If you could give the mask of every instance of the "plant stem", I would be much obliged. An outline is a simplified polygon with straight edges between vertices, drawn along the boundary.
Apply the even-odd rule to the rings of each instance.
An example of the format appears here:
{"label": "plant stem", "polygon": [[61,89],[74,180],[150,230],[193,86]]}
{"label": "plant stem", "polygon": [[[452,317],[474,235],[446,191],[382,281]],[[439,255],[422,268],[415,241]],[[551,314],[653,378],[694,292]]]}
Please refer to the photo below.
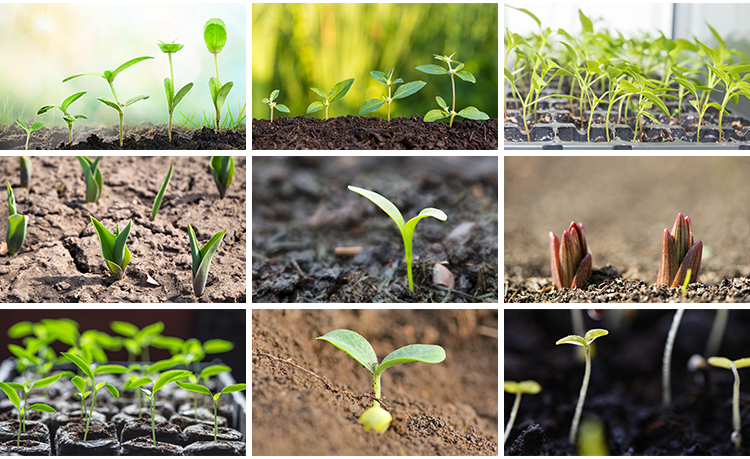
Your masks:
{"label": "plant stem", "polygon": [[150,401],[151,409],[152,431],[153,444],[156,446],[155,429],[155,394],[152,393]]}
{"label": "plant stem", "polygon": [[376,400],[381,398],[381,379],[382,373],[373,373],[373,380],[375,400],[373,400],[373,407],[377,407],[380,406],[379,402]]}
{"label": "plant stem", "polygon": [[734,430],[731,436],[731,438],[735,445],[735,450],[740,450],[741,446],[741,424],[739,406],[739,399],[740,381],[738,373],[733,361],[731,364],[731,369],[734,375],[735,380],[733,388],[733,426]]}
{"label": "plant stem", "polygon": [[30,138],[30,131],[27,131],[27,139],[26,143],[25,150],[28,150],[28,146]]}
{"label": "plant stem", "polygon": [[[169,117],[168,134],[168,138],[171,143],[172,139],[172,120],[174,107],[170,103],[169,108]],[[175,82],[173,72],[172,57],[172,53],[168,53],[169,62],[170,66],[170,72],[171,82],[174,90]]]}
{"label": "plant stem", "polygon": [[[217,85],[219,89],[221,88],[221,84],[219,79],[218,58],[218,53],[214,53],[215,63],[216,75]],[[216,132],[218,135],[220,123],[220,111],[218,105],[216,105]],[[217,94],[218,96],[218,92],[217,90]]]}
{"label": "plant stem", "polygon": [[214,415],[215,431],[214,442],[218,441],[217,440],[218,427],[217,414],[218,399],[214,399]]}
{"label": "plant stem", "polygon": [[584,377],[577,404],[569,437],[569,445],[575,445],[576,436],[584,402],[590,377],[591,362],[590,355],[590,345],[585,345],[585,353],[586,363]]}
{"label": "plant stem", "polygon": [[124,114],[122,110],[120,110],[119,113],[120,124],[119,133],[120,147],[123,147],[123,118]]}
{"label": "plant stem", "polygon": [[520,404],[521,396],[521,392],[517,392],[510,416],[510,418],[506,427],[504,437],[504,445],[507,440],[510,434],[513,425],[515,421]]}
{"label": "plant stem", "polygon": [[709,337],[704,354],[706,356],[712,356],[717,355],[722,341],[728,318],[728,309],[717,309],[715,318]]}
{"label": "plant stem", "polygon": [[684,309],[678,309],[674,316],[668,335],[663,358],[663,369],[662,367],[663,379],[662,389],[663,397],[663,407],[666,408],[671,405],[671,387],[670,376],[671,356],[677,331],[679,327],[682,316],[684,312]]}

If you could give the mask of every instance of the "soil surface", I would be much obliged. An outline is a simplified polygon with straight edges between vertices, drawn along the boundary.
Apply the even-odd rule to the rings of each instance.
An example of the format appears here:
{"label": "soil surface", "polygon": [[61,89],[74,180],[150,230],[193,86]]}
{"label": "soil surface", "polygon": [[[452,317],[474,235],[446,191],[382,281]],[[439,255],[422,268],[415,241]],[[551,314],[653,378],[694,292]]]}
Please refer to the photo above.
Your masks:
{"label": "soil surface", "polygon": [[[677,333],[671,363],[671,383],[672,403],[669,409],[662,409],[662,358],[667,336],[675,310],[621,310],[605,309],[600,320],[594,320],[583,310],[585,330],[602,327],[611,333],[595,340],[596,354],[591,363],[591,377],[581,419],[595,418],[603,422],[605,441],[611,455],[725,456],[750,454],[750,447],[745,440],[741,451],[735,451],[730,439],[732,428],[732,395],[733,377],[731,371],[710,366],[702,370],[689,371],[686,364],[693,354],[704,354],[709,334],[716,315],[715,310],[688,309],[684,314]],[[578,453],[567,442],[585,366],[579,346],[555,345],[557,340],[573,333],[570,310],[506,310],[504,314],[504,379],[516,381],[533,379],[544,388],[538,395],[522,395],[518,416],[504,449],[506,454],[555,455],[574,455]],[[750,341],[746,328],[750,318],[750,311],[731,308],[724,338],[717,354],[734,360],[746,356]],[[750,394],[744,388],[740,392],[743,439],[750,438]],[[504,393],[504,423],[508,420],[515,395]],[[515,450],[511,448],[521,433],[532,425],[537,426],[524,436],[524,447]],[[748,373],[738,370],[743,379]]]}
{"label": "soil surface", "polygon": [[[497,310],[301,310],[271,310],[253,309],[252,386],[253,455],[289,456],[294,455],[340,456],[385,455],[497,455],[497,393],[497,337]],[[439,364],[409,363],[388,368],[382,375],[382,397],[393,418],[392,426],[382,435],[365,432],[357,419],[371,405],[372,377],[359,363],[329,343],[314,339],[339,327],[355,330],[369,340],[380,360],[397,348],[413,343],[438,344],[446,349],[446,360]],[[287,359],[304,369],[291,365]]]}
{"label": "soil surface", "polygon": [[[99,164],[103,179],[103,189],[98,203],[85,203],[85,185],[78,159],[72,157],[32,157],[31,192],[19,186],[19,157],[0,157],[0,178],[13,186],[19,213],[29,216],[27,235],[20,253],[14,257],[0,255],[0,302],[197,302],[192,286],[191,257],[187,232],[188,223],[193,226],[200,245],[206,244],[212,235],[222,230],[227,232],[211,264],[206,290],[200,300],[210,302],[246,302],[246,158],[235,157],[235,175],[224,199],[220,199],[209,167],[209,157],[175,157],[174,171],[156,219],[152,221],[150,217],[153,201],[164,180],[172,157],[103,157]],[[96,217],[111,232],[118,222],[121,229],[132,219],[133,225],[127,244],[132,257],[124,279],[119,280],[107,270],[89,215]],[[0,212],[1,229],[7,226],[8,211],[7,200],[3,199]]]}
{"label": "soil surface", "polygon": [[[497,156],[485,157],[254,157],[252,207],[253,303],[283,302],[497,302]],[[403,240],[394,221],[371,201],[347,189],[349,184],[375,191],[393,201],[407,221],[427,207],[440,208],[449,218],[444,222],[429,217],[419,221],[413,238],[414,276],[415,293],[410,292],[407,280]],[[335,251],[343,247],[359,247],[348,254]],[[446,280],[442,276],[453,277],[453,288]]]}
{"label": "soil surface", "polygon": [[[750,236],[750,202],[747,198],[750,194],[750,158],[740,157],[506,157],[504,161],[504,267],[505,285],[504,298],[506,302],[665,302],[680,301],[703,302],[750,302],[750,265],[747,259],[747,241]],[[683,295],[682,289],[654,286],[660,263],[662,233],[665,228],[670,230],[679,212],[691,218],[695,239],[703,241],[704,247],[698,282],[690,284]],[[553,291],[550,275],[549,233],[554,232],[559,238],[573,220],[584,223],[588,247],[593,259],[594,274],[583,290]]]}
{"label": "soil surface", "polygon": [[353,149],[380,150],[411,150],[415,149],[432,150],[450,149],[473,150],[498,150],[498,119],[466,120],[455,117],[452,128],[448,123],[436,122],[425,123],[419,116],[415,115],[410,119],[399,117],[388,120],[377,117],[362,117],[347,115],[326,120],[302,116],[292,118],[280,117],[273,121],[253,119],[252,150],[301,149],[321,149],[330,150]]}

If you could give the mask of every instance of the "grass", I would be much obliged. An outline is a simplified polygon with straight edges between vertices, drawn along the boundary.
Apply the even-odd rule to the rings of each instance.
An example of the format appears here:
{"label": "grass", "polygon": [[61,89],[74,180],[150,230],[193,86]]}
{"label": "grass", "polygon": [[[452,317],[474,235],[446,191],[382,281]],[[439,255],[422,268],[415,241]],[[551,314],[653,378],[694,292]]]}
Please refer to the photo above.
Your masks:
{"label": "grass", "polygon": [[3,103],[2,108],[0,112],[0,136],[1,136],[7,133],[15,123],[12,113],[15,102],[9,105],[9,94]]}
{"label": "grass", "polygon": [[[186,129],[199,129],[203,127],[213,129],[215,125],[215,114],[209,113],[202,111],[202,120],[194,113],[189,116],[186,115],[178,109],[178,113],[183,119],[175,119],[174,122]],[[241,130],[246,129],[246,103],[240,107],[238,102],[237,118],[234,117],[229,106],[227,106],[227,114],[220,123],[220,129]]]}

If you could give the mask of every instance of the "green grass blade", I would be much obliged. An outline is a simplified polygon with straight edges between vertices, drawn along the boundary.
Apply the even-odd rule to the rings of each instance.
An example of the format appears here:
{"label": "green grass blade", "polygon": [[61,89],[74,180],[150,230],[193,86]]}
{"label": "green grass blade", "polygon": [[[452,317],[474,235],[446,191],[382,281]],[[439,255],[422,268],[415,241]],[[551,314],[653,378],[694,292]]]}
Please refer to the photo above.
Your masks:
{"label": "green grass blade", "polygon": [[201,255],[196,236],[194,231],[191,225],[188,225],[188,229],[189,241],[191,251],[192,259],[192,277],[195,278],[197,270],[200,265],[201,259]]}
{"label": "green grass blade", "polygon": [[194,291],[197,297],[200,297],[204,293],[211,262],[227,230],[223,230],[213,236],[209,242],[200,250],[201,258],[200,265],[197,270],[193,281]]}
{"label": "green grass blade", "polygon": [[116,235],[116,237],[113,249],[113,261],[124,270],[127,264],[125,262],[125,252],[127,248],[126,245],[127,239],[132,228],[132,219],[126,226],[123,231]]}
{"label": "green grass blade", "polygon": [[160,208],[165,192],[169,184],[172,175],[174,162],[172,161],[167,175],[158,193],[155,201],[152,208],[151,218],[153,221],[156,217]]}

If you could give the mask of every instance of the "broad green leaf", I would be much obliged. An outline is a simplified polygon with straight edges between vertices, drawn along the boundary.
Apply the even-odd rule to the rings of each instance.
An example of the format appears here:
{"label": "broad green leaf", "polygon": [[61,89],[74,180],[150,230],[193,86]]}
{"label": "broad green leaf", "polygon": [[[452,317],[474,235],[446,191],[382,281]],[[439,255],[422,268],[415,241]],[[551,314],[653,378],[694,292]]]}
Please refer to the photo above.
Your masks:
{"label": "broad green leaf", "polygon": [[320,340],[327,341],[346,353],[370,371],[374,373],[378,365],[377,357],[374,350],[368,341],[358,333],[347,329],[337,329],[315,339]]}
{"label": "broad green leaf", "polygon": [[403,79],[402,78],[398,78],[394,80],[390,83],[393,85],[394,84],[403,83]]}
{"label": "broad green leaf", "polygon": [[584,338],[588,344],[589,342],[589,344],[599,337],[608,335],[608,331],[604,329],[592,329],[587,331],[584,337]]}
{"label": "broad green leaf", "polygon": [[9,344],[8,348],[17,358],[22,359],[28,360],[30,362],[34,365],[38,365],[41,363],[41,359],[35,355],[31,353],[24,348],[20,346],[13,344]]}
{"label": "broad green leaf", "polygon": [[649,91],[643,91],[643,96],[656,105],[662,112],[668,116],[671,116],[670,112],[663,101],[656,95]]}
{"label": "broad green leaf", "polygon": [[79,392],[83,393],[85,391],[86,385],[86,381],[82,378],[81,377],[76,375],[71,380],[72,382],[79,391]]}
{"label": "broad green leaf", "polygon": [[407,97],[417,92],[426,85],[426,82],[418,80],[416,81],[410,82],[402,85],[397,89],[392,98],[395,99],[399,99]]}
{"label": "broad green leaf", "polygon": [[145,374],[151,374],[155,373],[174,367],[180,363],[178,359],[174,358],[159,361],[152,364],[145,369]]}
{"label": "broad green leaf", "polygon": [[38,130],[42,128],[46,125],[46,123],[39,121],[33,124],[30,129],[32,131]]}
{"label": "broad green leaf", "polygon": [[114,385],[110,384],[104,384],[104,386],[103,387],[108,390],[111,395],[116,398],[119,398],[119,392],[117,388]]}
{"label": "broad green leaf", "polygon": [[381,373],[388,368],[398,364],[414,362],[435,363],[439,363],[445,360],[446,356],[445,350],[441,346],[420,344],[414,344],[405,346],[394,351],[384,358],[382,362],[377,366],[376,373]]}
{"label": "broad green leaf", "polygon": [[393,203],[383,196],[375,192],[358,187],[349,185],[348,189],[365,197],[382,209],[387,215],[391,217],[402,233],[405,225],[403,217],[399,210]]}
{"label": "broad green leaf", "polygon": [[459,63],[459,64],[454,70],[457,72],[463,69],[465,65],[463,63]]}
{"label": "broad green leaf", "polygon": [[65,99],[60,107],[63,112],[66,112],[68,107],[74,102],[87,93],[85,92],[87,91],[83,91],[74,94]]}
{"label": "broad green leaf", "polygon": [[139,101],[148,99],[151,96],[145,95],[139,95],[127,100],[123,105],[123,108],[125,108],[134,104],[134,103]]}
{"label": "broad green leaf", "polygon": [[575,50],[572,46],[565,42],[561,42],[565,47],[569,54],[573,62],[572,64],[575,69],[578,65],[578,56]]}
{"label": "broad green leaf", "polygon": [[707,363],[710,365],[721,368],[730,369],[732,365],[732,361],[727,358],[723,357],[714,357],[716,356],[708,358]]}
{"label": "broad green leaf", "polygon": [[440,66],[432,64],[427,64],[425,65],[421,65],[416,67],[416,69],[424,73],[438,75],[445,74],[449,74],[448,70]]}
{"label": "broad green leaf", "polygon": [[113,247],[113,261],[124,270],[127,265],[125,258],[126,251],[126,245],[127,239],[132,228],[132,220],[130,220],[128,224],[123,230],[116,235],[115,243]]}
{"label": "broad green leaf", "polygon": [[340,82],[335,85],[332,89],[330,95],[329,104],[342,98],[347,94],[355,79],[351,78]]}
{"label": "broad green leaf", "polygon": [[460,116],[464,118],[475,120],[486,120],[490,117],[485,113],[480,111],[474,107],[470,106],[463,109],[457,113],[457,116]]}
{"label": "broad green leaf", "polygon": [[370,73],[373,78],[387,85],[387,81],[389,77],[383,72],[379,71],[371,71]]}
{"label": "broad green leaf", "polygon": [[161,205],[163,198],[172,176],[173,168],[173,161],[172,161],[167,175],[157,195],[152,207],[151,218],[153,221],[157,215]]}
{"label": "broad green leaf", "polygon": [[117,104],[103,97],[98,97],[97,100],[98,100],[106,105],[107,105],[116,110],[119,112],[121,111],[121,107]]}
{"label": "broad green leaf", "polygon": [[537,394],[541,392],[542,388],[536,381],[530,380],[526,380],[521,382],[509,381],[504,381],[504,391],[511,393],[533,394]]}
{"label": "broad green leaf", "polygon": [[231,372],[231,368],[226,365],[210,365],[202,370],[199,375],[206,380],[211,377],[223,372]]}
{"label": "broad green leaf", "polygon": [[15,339],[21,338],[33,334],[33,329],[32,322],[28,321],[22,321],[16,323],[9,328],[7,332],[8,337]]}
{"label": "broad green leaf", "polygon": [[262,104],[263,103],[269,104],[271,101],[267,98],[263,98],[262,100]]}
{"label": "broad green leaf", "polygon": [[442,97],[438,96],[436,96],[436,101],[438,104],[443,110],[448,111],[448,107],[446,103]]}
{"label": "broad green leaf", "polygon": [[569,335],[561,339],[556,342],[556,345],[567,343],[587,347],[588,345],[585,339],[578,335]]}
{"label": "broad green leaf", "polygon": [[169,109],[172,110],[174,107],[173,99],[174,101],[174,90],[173,83],[169,77],[164,79],[164,87]]}
{"label": "broad green leaf", "polygon": [[[215,234],[209,241],[200,251],[200,255],[201,259],[200,264],[197,268],[193,266],[194,274],[193,285],[196,296],[199,297],[204,293],[211,262],[218,248],[221,243],[226,232],[226,229]],[[194,245],[191,242],[191,251]]]}
{"label": "broad green leaf", "polygon": [[16,391],[10,386],[4,382],[0,382],[0,388],[8,397],[10,401],[17,409],[21,410],[21,404],[20,399]]}
{"label": "broad green leaf", "polygon": [[466,81],[473,83],[477,83],[475,77],[470,72],[463,70],[458,72],[457,71],[456,75],[463,80]]}
{"label": "broad green leaf", "polygon": [[434,208],[425,208],[416,216],[407,221],[403,228],[402,233],[405,249],[405,256],[406,260],[411,260],[413,234],[417,223],[422,219],[426,217],[432,217],[442,221],[447,220],[447,215],[442,210]]}
{"label": "broad green leaf", "polygon": [[111,72],[108,77],[105,77],[110,83],[113,82],[117,75],[126,69],[139,62],[149,59],[153,59],[153,57],[147,56],[141,56],[143,57],[138,57],[130,60],[119,66],[118,68]]}
{"label": "broad green leaf", "polygon": [[62,352],[61,354],[66,358],[72,362],[81,369],[81,370],[92,382],[95,381],[94,373],[89,365],[80,357],[74,354],[70,353]]}
{"label": "broad green leaf", "polygon": [[221,394],[223,394],[235,392],[246,390],[246,383],[238,383],[240,384],[235,384],[224,387],[220,393]]}
{"label": "broad green leaf", "polygon": [[185,382],[177,381],[176,384],[181,388],[193,392],[205,394],[210,396],[214,396],[209,389],[204,386]]}
{"label": "broad green leaf", "polygon": [[309,88],[318,95],[324,98],[324,99],[328,97],[327,96],[325,93],[325,92],[318,88]]}
{"label": "broad green leaf", "polygon": [[706,24],[709,28],[710,29],[712,34],[719,44],[721,48],[726,48],[726,43],[718,33],[707,21]]}
{"label": "broad green leaf", "polygon": [[26,409],[26,412],[33,411],[31,410],[37,411],[50,412],[56,412],[56,410],[50,406],[45,404],[38,403],[30,406]]}
{"label": "broad green leaf", "polygon": [[220,111],[222,108],[226,98],[233,87],[233,82],[230,81],[224,84],[220,89],[217,95],[216,100],[217,106]]}
{"label": "broad green leaf", "polygon": [[93,369],[94,374],[122,374],[128,372],[128,368],[124,366],[115,364],[106,364],[104,365],[100,365]]}
{"label": "broad green leaf", "polygon": [[366,114],[377,110],[387,102],[377,99],[369,99],[362,105],[358,113],[360,115]]}
{"label": "broad green leaf", "polygon": [[151,379],[145,376],[138,378],[132,378],[127,381],[126,382],[123,387],[123,390],[129,390],[141,387],[147,384],[152,383]]}
{"label": "broad green leaf", "polygon": [[445,111],[436,109],[432,109],[424,116],[423,120],[426,122],[430,122],[442,119],[447,117],[450,115]]}
{"label": "broad green leaf", "polygon": [[227,32],[225,23],[220,18],[213,18],[208,20],[204,26],[203,32],[204,38],[207,48],[210,53],[217,54],[221,52],[227,41]]}
{"label": "broad green leaf", "polygon": [[738,369],[748,367],[750,367],[750,358],[742,358],[737,360],[736,360],[732,363],[734,363],[736,368]]}
{"label": "broad green leaf", "polygon": [[219,90],[221,89],[221,86],[219,82],[216,78],[217,77],[210,77],[209,80],[209,87],[211,95],[211,98],[214,103],[215,107],[216,106],[216,102]]}
{"label": "broad green leaf", "polygon": [[8,252],[11,256],[15,256],[19,253],[24,242],[27,231],[29,218],[30,217],[18,214],[9,216],[9,223],[6,240],[7,240]]}
{"label": "broad green leaf", "polygon": [[45,113],[51,109],[54,108],[59,108],[61,107],[50,105],[46,105],[48,106],[44,106],[38,110],[37,115],[40,115]]}
{"label": "broad green leaf", "polygon": [[228,352],[234,349],[234,343],[221,339],[211,339],[203,343],[203,350],[208,354],[214,354]]}
{"label": "broad green leaf", "polygon": [[306,113],[308,114],[316,112],[322,110],[325,106],[322,102],[318,101],[314,101],[309,105]]}
{"label": "broad green leaf", "polygon": [[134,337],[137,333],[139,331],[138,327],[133,324],[128,322],[118,321],[114,321],[110,323],[110,328],[117,333],[124,336],[129,337]]}
{"label": "broad green leaf", "polygon": [[166,43],[160,40],[159,39],[160,43],[156,45],[159,47],[161,51],[165,53],[170,54],[174,53],[182,49],[185,46],[182,44],[178,44],[173,41],[172,43]]}
{"label": "broad green leaf", "polygon": [[290,110],[286,105],[282,104],[277,104],[275,107],[275,109],[282,112],[289,113],[290,111]]}
{"label": "broad green leaf", "polygon": [[59,372],[58,374],[41,379],[33,383],[34,384],[30,387],[33,388],[38,388],[45,387],[58,381],[63,375]]}
{"label": "broad green leaf", "polygon": [[155,393],[167,384],[176,380],[186,377],[191,372],[184,370],[170,370],[161,374],[154,384],[152,392]]}
{"label": "broad green leaf", "polygon": [[276,89],[272,91],[270,98],[271,100],[275,100],[278,96],[280,91],[277,89]]}
{"label": "broad green leaf", "polygon": [[579,17],[582,25],[583,33],[593,33],[593,24],[591,20],[587,17],[585,16],[583,12],[579,9]]}
{"label": "broad green leaf", "polygon": [[621,88],[629,93],[633,94],[637,94],[639,92],[638,88],[633,85],[633,84],[626,80],[620,80],[618,84]]}

